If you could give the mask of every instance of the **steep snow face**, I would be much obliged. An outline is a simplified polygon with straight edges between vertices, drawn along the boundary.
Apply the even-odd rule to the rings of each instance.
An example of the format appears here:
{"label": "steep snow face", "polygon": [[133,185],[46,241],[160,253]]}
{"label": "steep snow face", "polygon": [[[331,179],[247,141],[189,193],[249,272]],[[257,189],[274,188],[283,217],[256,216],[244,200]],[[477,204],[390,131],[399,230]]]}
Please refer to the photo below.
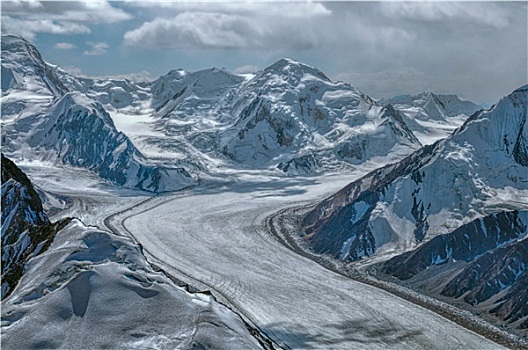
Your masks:
{"label": "steep snow face", "polygon": [[10,293],[22,275],[25,264],[29,259],[43,251],[51,242],[55,233],[65,223],[52,224],[44,212],[40,198],[27,177],[14,163],[2,154],[1,159],[1,201],[2,207],[1,226],[2,280],[1,295],[2,299]]}
{"label": "steep snow face", "polygon": [[134,111],[138,111],[146,101],[150,99],[150,83],[135,83],[127,79],[93,79],[76,77],[59,67],[48,64],[55,74],[69,91],[73,91],[80,92],[103,105],[107,110],[120,109],[128,107]]}
{"label": "steep snow face", "polygon": [[103,178],[118,184],[156,192],[176,190],[192,185],[195,181],[184,168],[170,168],[149,164],[124,134],[117,131],[110,116],[100,104],[79,93],[67,93],[49,108],[39,114],[22,119],[15,123],[6,127],[4,134],[9,152],[17,154],[19,158],[25,158],[52,161],[58,160],[64,163],[93,170]]}
{"label": "steep snow face", "polygon": [[[421,145],[392,107],[383,108],[373,102],[370,98],[348,84],[331,82],[323,73],[312,67],[287,59],[282,59],[259,73],[241,88],[230,113],[238,118],[233,126],[222,133],[223,152],[236,162],[253,167],[268,166],[283,162],[300,162],[307,157],[320,156],[354,164],[359,164],[374,157],[386,157],[396,146],[400,148],[401,153],[410,153]],[[291,169],[281,164],[280,169]]]}
{"label": "steep snow face", "polygon": [[67,89],[50,68],[43,60],[37,49],[23,38],[18,36],[8,35],[2,35],[1,40],[1,88],[2,92],[1,103],[2,125],[7,120],[16,118],[25,113],[36,113],[49,104],[56,98],[65,93]]}
{"label": "steep snow face", "polygon": [[[502,210],[523,209],[528,208],[528,169],[525,161],[527,133],[526,128],[527,87],[525,86],[504,98],[492,109],[474,116],[449,138],[426,147],[398,163],[378,170],[351,184],[335,195],[327,199],[306,216],[303,223],[307,236],[317,250],[348,260],[355,260],[375,254],[395,253],[412,249],[417,243],[440,234],[446,234],[473,219]],[[354,219],[354,204],[360,201],[367,203],[368,208],[359,222]],[[342,254],[345,244],[349,253]]]}
{"label": "steep snow face", "polygon": [[260,345],[241,318],[226,307],[218,303],[210,293],[189,293],[161,273],[153,270],[142,255],[140,248],[127,239],[85,226],[79,220],[74,220],[59,233],[48,251],[32,259],[20,283],[11,296],[2,303],[2,345],[8,348],[65,348],[69,349],[110,348],[142,349],[149,348],[169,348],[260,349]]}
{"label": "steep snow face", "polygon": [[152,106],[155,110],[156,114],[166,119],[189,120],[199,117],[205,119],[217,119],[222,120],[225,116],[225,110],[222,114],[221,109],[231,98],[234,92],[244,80],[244,78],[230,73],[222,69],[213,68],[192,73],[181,70],[174,70],[154,81],[151,88],[152,96]]}
{"label": "steep snow face", "polygon": [[40,54],[36,48],[20,36],[8,35],[2,35],[1,42],[2,61],[1,70],[2,76],[1,83],[1,87],[3,94],[12,89],[30,91],[36,93],[59,96],[67,91],[66,87],[60,81],[50,68],[43,60]]}
{"label": "steep snow face", "polygon": [[408,95],[397,96],[390,99],[382,99],[381,103],[390,103],[401,113],[405,122],[423,144],[431,144],[440,139],[446,137],[459,127],[471,116],[483,108],[472,102],[460,99],[457,95],[440,95],[429,92],[425,92],[414,96]]}

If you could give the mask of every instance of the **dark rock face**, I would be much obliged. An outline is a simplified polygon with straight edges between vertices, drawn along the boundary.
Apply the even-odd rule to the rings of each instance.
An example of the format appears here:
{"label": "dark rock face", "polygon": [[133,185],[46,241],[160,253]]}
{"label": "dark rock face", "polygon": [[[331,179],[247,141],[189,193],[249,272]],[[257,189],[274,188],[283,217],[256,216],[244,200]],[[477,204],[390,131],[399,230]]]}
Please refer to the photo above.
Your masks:
{"label": "dark rock face", "polygon": [[298,157],[285,162],[282,162],[277,165],[277,168],[289,175],[309,174],[317,171],[318,168],[321,167],[321,163],[314,154],[308,154],[303,156]]}
{"label": "dark rock face", "polygon": [[509,212],[502,212],[477,219],[459,228],[448,234],[437,236],[422,245],[417,249],[392,258],[383,264],[382,271],[403,280],[408,279],[423,271],[431,266],[443,264],[453,260],[470,262],[480,256],[509,242],[514,241],[526,234],[527,226],[520,217],[518,210]]}
{"label": "dark rock face", "polygon": [[[516,138],[512,153],[514,160],[521,165],[528,167],[528,126],[526,122],[526,117],[522,122],[519,132]],[[507,138],[505,138],[505,142],[508,142]]]}
{"label": "dark rock face", "polygon": [[528,240],[524,239],[489,252],[475,259],[469,264],[454,278],[446,286],[440,294],[455,298],[461,298],[466,302],[472,305],[478,305],[496,296],[500,296],[489,311],[504,320],[514,322],[528,315],[528,294],[527,289],[528,275],[526,271],[528,267]]}
{"label": "dark rock face", "polygon": [[528,240],[526,236],[528,232],[528,212],[510,211],[487,216],[473,221],[445,235],[438,236],[414,250],[395,257],[381,264],[380,271],[402,280],[425,279],[421,287],[438,285],[435,272],[440,270],[440,265],[449,267],[457,263],[459,267],[444,283],[445,285],[438,292],[442,295],[461,300],[480,310],[484,310],[498,318],[509,323],[517,323],[518,328],[526,328],[526,319],[528,319],[528,291],[526,287],[528,282]]}
{"label": "dark rock face", "polygon": [[[441,147],[442,143],[438,142],[433,145],[425,147],[398,163],[389,165],[374,171],[362,178],[348,185],[340,191],[322,202],[302,219],[302,226],[306,236],[316,251],[322,253],[329,254],[335,257],[351,261],[372,255],[376,248],[376,242],[371,230],[367,225],[371,214],[377,202],[390,184],[401,176],[412,173],[418,180],[420,176],[419,168],[430,161],[437,149]],[[422,238],[424,220],[417,221],[415,232],[418,241]],[[361,217],[357,217],[355,206],[359,204],[365,208]],[[424,218],[423,205],[417,206],[416,215],[420,218]],[[344,246],[349,246],[348,251],[343,251]],[[346,244],[347,239],[351,240]]]}
{"label": "dark rock face", "polygon": [[51,243],[55,234],[68,223],[69,219],[55,223],[51,223],[43,210],[41,200],[26,175],[11,161],[2,154],[1,159],[1,194],[2,212],[1,225],[2,235],[1,239],[2,247],[2,287],[1,294],[2,299],[8,295],[16,285],[22,274],[25,263],[32,257],[44,251]]}

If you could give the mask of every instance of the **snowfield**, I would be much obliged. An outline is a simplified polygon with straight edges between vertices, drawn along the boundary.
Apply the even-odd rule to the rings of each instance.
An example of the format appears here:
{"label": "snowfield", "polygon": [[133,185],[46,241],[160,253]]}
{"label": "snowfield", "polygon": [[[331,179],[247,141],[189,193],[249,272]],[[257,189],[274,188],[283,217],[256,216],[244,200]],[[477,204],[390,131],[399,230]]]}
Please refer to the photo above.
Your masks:
{"label": "snowfield", "polygon": [[455,324],[430,311],[378,289],[338,275],[289,250],[276,241],[265,231],[262,223],[267,216],[283,207],[301,204],[318,199],[337,190],[352,179],[353,175],[326,176],[285,179],[246,176],[245,180],[208,188],[200,187],[174,195],[159,197],[112,217],[109,223],[114,230],[126,232],[141,244],[149,260],[159,265],[170,274],[200,288],[211,290],[218,299],[230,305],[280,346],[295,349],[381,349],[394,348],[417,349],[498,349],[498,345]]}

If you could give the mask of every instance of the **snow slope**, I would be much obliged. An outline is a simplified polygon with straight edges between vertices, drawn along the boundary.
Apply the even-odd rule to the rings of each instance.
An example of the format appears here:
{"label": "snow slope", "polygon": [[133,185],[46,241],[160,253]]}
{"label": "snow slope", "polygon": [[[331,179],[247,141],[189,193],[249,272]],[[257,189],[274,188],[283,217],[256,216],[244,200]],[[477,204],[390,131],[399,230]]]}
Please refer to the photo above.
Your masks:
{"label": "snow slope", "polygon": [[139,248],[126,238],[116,236],[92,227],[84,226],[79,220],[74,220],[58,234],[48,251],[32,259],[20,283],[11,296],[2,303],[2,346],[8,348],[51,348],[74,349],[99,348],[128,349],[162,348],[203,349],[258,349],[262,346],[252,335],[244,322],[228,308],[220,304],[208,293],[190,293],[179,287],[162,273],[153,271],[144,258]]}
{"label": "snow slope", "polygon": [[445,95],[435,94],[431,92],[424,92],[417,95],[403,95],[388,99],[383,99],[379,101],[384,104],[392,104],[394,108],[400,111],[406,124],[413,132],[423,145],[431,144],[441,139],[446,137],[459,127],[471,116],[476,112],[483,108],[469,101],[463,100],[455,95]]}

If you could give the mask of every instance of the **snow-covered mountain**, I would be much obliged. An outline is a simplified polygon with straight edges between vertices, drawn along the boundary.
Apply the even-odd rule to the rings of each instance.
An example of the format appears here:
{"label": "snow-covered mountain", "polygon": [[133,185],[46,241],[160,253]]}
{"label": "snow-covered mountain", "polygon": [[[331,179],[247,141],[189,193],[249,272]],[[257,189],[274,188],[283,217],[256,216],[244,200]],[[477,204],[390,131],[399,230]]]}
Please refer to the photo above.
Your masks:
{"label": "snow-covered mountain", "polygon": [[[76,92],[66,92],[65,85],[60,84],[61,88],[55,88],[52,82],[60,81],[52,68],[40,59],[40,55],[33,46],[20,37],[2,36],[2,67],[13,72],[14,79],[2,92],[2,106],[8,105],[2,112],[2,138],[3,152],[17,159],[58,162],[92,170],[105,179],[121,185],[157,192],[177,190],[195,184],[195,180],[183,167],[159,165],[149,161],[137,149],[124,133],[118,132],[111,117],[102,105],[87,94]],[[11,107],[12,103],[17,107],[21,96],[39,101],[32,104],[23,104],[20,109]],[[101,92],[96,97],[101,98]]]}
{"label": "snow-covered mountain", "polygon": [[56,233],[67,224],[68,220],[52,223],[43,210],[41,200],[27,176],[10,160],[1,154],[1,202],[2,206],[1,227],[2,278],[1,299],[8,295],[17,284],[29,259],[45,251],[52,241]]}
{"label": "snow-covered mountain", "polygon": [[455,95],[447,95],[435,94],[431,92],[424,92],[417,95],[402,95],[389,99],[381,99],[379,103],[386,104],[392,104],[401,114],[406,124],[423,144],[431,144],[438,140],[446,137],[459,127],[471,116],[478,111],[482,109],[482,107],[470,101],[464,100]]}
{"label": "snow-covered mountain", "polygon": [[528,130],[526,126],[526,85],[505,97],[491,110],[481,112],[472,118],[451,137],[424,148],[398,163],[382,168],[351,184],[335,195],[324,201],[305,218],[304,223],[307,233],[317,250],[329,253],[343,259],[354,260],[380,252],[407,250],[419,242],[439,234],[445,234],[478,217],[503,210],[525,207],[528,200],[527,148]]}
{"label": "snow-covered mountain", "polygon": [[[461,259],[452,255],[464,245],[470,245],[470,261],[474,261],[484,252],[507,255],[501,250],[504,245],[519,241],[526,236],[526,210],[528,206],[528,130],[526,126],[528,86],[523,86],[500,100],[490,111],[482,111],[472,117],[450,137],[424,148],[398,163],[379,169],[352,183],[336,194],[322,202],[304,218],[303,225],[306,236],[316,251],[329,254],[346,261],[352,261],[372,256],[382,260],[398,254],[418,248],[414,253],[422,258],[420,265],[415,261],[395,275],[408,279],[410,271],[424,265],[438,265],[449,259]],[[504,214],[511,224],[496,224]],[[505,213],[520,210],[512,219]],[[521,275],[516,275],[507,286],[513,285]],[[482,227],[470,234],[467,227]],[[389,261],[384,268],[390,272],[392,268]],[[437,252],[438,243],[442,242],[442,252]]]}
{"label": "snow-covered mountain", "polygon": [[[2,136],[9,156],[24,159],[50,159],[50,149],[56,150],[58,159],[66,163],[91,169],[104,178],[123,185],[158,191],[182,188],[193,182],[186,172],[207,174],[225,168],[276,169],[290,175],[305,174],[335,168],[364,166],[370,169],[400,160],[423,146],[410,128],[420,117],[406,115],[409,110],[402,107],[406,101],[413,107],[436,115],[430,119],[461,118],[472,106],[452,96],[428,94],[421,97],[395,100],[402,111],[389,104],[381,104],[346,83],[332,81],[314,67],[289,59],[282,59],[252,76],[239,76],[217,68],[193,72],[174,70],[150,83],[136,84],[128,80],[79,78],[42,60],[35,47],[20,37],[2,36],[2,69],[10,72],[2,86]],[[90,116],[89,121],[101,120],[104,131],[90,134],[91,128],[78,128],[69,136],[44,121],[43,114],[50,120],[55,120],[55,112],[65,106],[51,106],[63,103],[68,91],[71,100],[82,109],[99,111],[95,114],[83,112],[78,118]],[[115,156],[94,154],[119,146],[119,164],[115,165]],[[97,138],[107,140],[108,144],[94,143]],[[86,148],[74,142],[81,139]],[[79,123],[68,123],[68,128]]]}
{"label": "snow-covered mountain", "polygon": [[252,79],[242,86],[235,99],[231,110],[236,119],[235,123],[222,133],[223,152],[236,162],[255,167],[269,166],[278,164],[281,169],[288,171],[303,172],[300,167],[312,168],[322,161],[343,161],[353,164],[360,164],[376,157],[385,158],[391,154],[396,157],[401,156],[419,148],[420,144],[395,110],[389,106],[385,108],[377,104],[369,97],[347,84],[332,82],[320,71],[313,67],[288,59],[282,59],[260,72]]}

